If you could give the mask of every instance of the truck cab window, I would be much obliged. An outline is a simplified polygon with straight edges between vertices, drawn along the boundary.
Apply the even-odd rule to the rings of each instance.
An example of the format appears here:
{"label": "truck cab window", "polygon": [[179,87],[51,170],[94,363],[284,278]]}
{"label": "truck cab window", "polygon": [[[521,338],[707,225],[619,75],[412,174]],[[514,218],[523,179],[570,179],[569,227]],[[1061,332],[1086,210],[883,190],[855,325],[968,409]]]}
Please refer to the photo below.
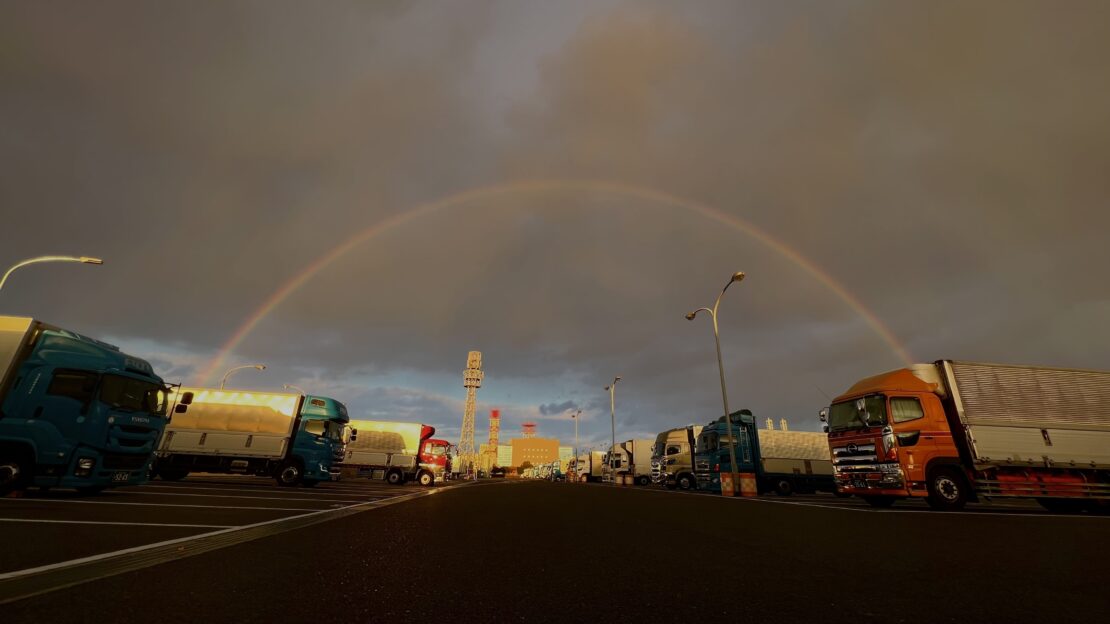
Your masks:
{"label": "truck cab window", "polygon": [[680,453],[681,449],[677,446],[668,446],[666,450],[666,455],[675,455]]}
{"label": "truck cab window", "polygon": [[73,399],[83,404],[91,400],[96,388],[97,374],[92,372],[75,370],[56,370],[47,391],[47,395],[60,396]]}
{"label": "truck cab window", "polygon": [[894,423],[901,423],[919,419],[924,417],[924,413],[920,403],[917,398],[904,397],[890,398],[890,404],[891,416]]}
{"label": "truck cab window", "polygon": [[322,436],[325,434],[326,426],[325,422],[317,420],[313,420],[305,423],[304,430],[308,433],[318,436]]}

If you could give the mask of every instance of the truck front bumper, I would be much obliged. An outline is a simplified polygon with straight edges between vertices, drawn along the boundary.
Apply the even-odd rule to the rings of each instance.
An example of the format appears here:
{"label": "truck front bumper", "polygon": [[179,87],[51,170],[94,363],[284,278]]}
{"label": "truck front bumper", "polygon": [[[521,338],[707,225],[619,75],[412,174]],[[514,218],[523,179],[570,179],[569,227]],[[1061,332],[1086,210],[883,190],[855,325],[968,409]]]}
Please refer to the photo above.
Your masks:
{"label": "truck front bumper", "polygon": [[150,455],[142,454],[107,453],[88,447],[79,447],[71,456],[68,464],[39,464],[31,484],[39,487],[80,488],[106,488],[133,485],[141,485],[149,480]]}

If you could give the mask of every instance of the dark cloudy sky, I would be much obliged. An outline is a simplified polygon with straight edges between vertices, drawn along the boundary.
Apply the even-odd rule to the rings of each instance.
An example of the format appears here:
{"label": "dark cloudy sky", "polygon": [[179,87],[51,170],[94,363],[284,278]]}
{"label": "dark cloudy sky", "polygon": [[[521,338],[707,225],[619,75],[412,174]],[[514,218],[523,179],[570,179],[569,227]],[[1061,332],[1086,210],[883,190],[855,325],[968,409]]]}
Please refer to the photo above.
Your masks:
{"label": "dark cloudy sky", "polygon": [[[672,194],[748,221],[808,258],[882,320],[917,361],[952,358],[1107,369],[1110,350],[1110,4],[1103,2],[561,2],[3,2],[0,13],[0,267],[46,252],[103,256],[105,266],[45,265],[17,272],[0,295],[0,312],[31,315],[107,340],[148,359],[170,381],[191,381],[253,311],[300,270],[362,230],[418,206],[463,191],[527,180],[603,181]],[[858,378],[897,367],[901,360],[865,320],[822,282],[761,240],[683,209],[634,197],[568,188],[484,196],[388,228],[327,267],[265,318],[224,365],[265,361],[268,371],[239,373],[236,384],[269,389],[290,383],[344,400],[357,416],[428,421],[457,436],[462,407],[461,373],[468,349],[484,351],[487,375],[480,407],[500,407],[511,435],[523,419],[539,419],[541,434],[571,438],[567,409],[583,408],[582,439],[599,441],[609,436],[607,382],[618,373],[618,438],[649,435],[669,426],[710,420],[721,410],[711,325],[682,315],[712,301],[733,270],[749,274],[725,296],[720,319],[731,405],[816,430],[815,411]]]}

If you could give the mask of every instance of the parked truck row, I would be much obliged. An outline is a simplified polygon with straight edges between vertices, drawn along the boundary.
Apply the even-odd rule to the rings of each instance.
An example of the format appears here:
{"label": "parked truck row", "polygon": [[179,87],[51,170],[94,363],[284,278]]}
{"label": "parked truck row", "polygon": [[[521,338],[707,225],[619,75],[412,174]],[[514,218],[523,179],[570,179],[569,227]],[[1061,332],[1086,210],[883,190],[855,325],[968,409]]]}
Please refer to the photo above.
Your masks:
{"label": "parked truck row", "polygon": [[901,498],[924,498],[934,509],[955,510],[974,500],[1000,498],[1032,498],[1051,511],[1105,510],[1110,504],[1110,372],[940,360],[861,379],[822,411],[837,482],[842,491],[859,496],[875,507],[888,507]]}
{"label": "parked truck row", "polygon": [[[751,411],[741,410],[731,414],[728,424],[723,415],[703,426],[689,425],[661,431],[654,439],[627,440],[612,446],[608,452],[593,452],[580,455],[571,462],[570,471],[573,479],[582,482],[602,481],[613,482],[630,478],[635,485],[655,485],[686,490],[721,491],[721,474],[733,472],[753,474],[759,493],[773,492],[786,496],[797,492],[836,491],[826,437],[823,433],[767,430],[758,429]],[[730,444],[737,459],[736,469],[731,471]],[[729,424],[732,429],[732,438],[728,433]]]}
{"label": "parked truck row", "polygon": [[311,486],[346,475],[384,480],[396,484],[412,481],[428,486],[444,480],[451,470],[447,441],[434,439],[435,428],[428,425],[350,419],[345,406],[334,398],[296,393],[230,390],[167,384],[144,359],[125,354],[113,345],[30,318],[0,315],[0,496],[32,486],[44,489],[61,486],[91,495],[113,486],[142,484],[153,476],[176,482],[192,473],[236,473],[274,478],[281,486]]}

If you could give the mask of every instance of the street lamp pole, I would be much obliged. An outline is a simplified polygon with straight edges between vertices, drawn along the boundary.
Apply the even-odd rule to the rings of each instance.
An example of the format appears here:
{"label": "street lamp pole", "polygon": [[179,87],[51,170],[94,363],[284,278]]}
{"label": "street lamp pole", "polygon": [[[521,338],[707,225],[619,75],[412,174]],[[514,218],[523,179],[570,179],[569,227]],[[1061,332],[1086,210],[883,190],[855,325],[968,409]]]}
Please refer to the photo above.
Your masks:
{"label": "street lamp pole", "polygon": [[610,449],[608,455],[608,461],[610,477],[610,482],[615,482],[615,478],[613,463],[613,455],[615,448],[615,385],[622,379],[621,376],[616,376],[611,384],[604,387],[604,389],[609,392],[610,396],[611,416],[611,432],[612,436]]}
{"label": "street lamp pole", "polygon": [[32,264],[51,262],[74,262],[97,265],[103,264],[103,260],[98,258],[82,256],[81,257],[69,256],[42,256],[24,260],[19,262],[8,269],[0,280],[0,290],[8,278],[14,271],[22,267]]}
{"label": "street lamp pole", "polygon": [[288,390],[292,390],[297,392],[302,395],[307,395],[307,392],[298,386],[290,384],[283,384],[283,389]]}
{"label": "street lamp pole", "polygon": [[725,291],[735,282],[742,281],[746,275],[742,272],[735,272],[718,296],[712,309],[706,308],[700,308],[686,315],[687,320],[693,320],[699,312],[704,311],[709,313],[712,317],[714,334],[716,346],[719,372],[727,436],[729,440],[730,478],[733,490],[731,493],[735,493],[737,462],[736,464],[735,445],[736,441],[733,434],[724,373],[719,334],[717,315],[720,303]]}
{"label": "street lamp pole", "polygon": [[578,420],[581,413],[581,409],[578,409],[576,413],[571,417],[574,421],[575,429],[574,461],[575,461],[575,481],[580,481],[578,473],[580,469],[579,454]]}
{"label": "street lamp pole", "polygon": [[265,370],[266,366],[263,364],[253,364],[251,365],[245,365],[232,368],[225,373],[220,384],[220,389],[224,390],[228,378],[235,372],[240,370],[252,368],[261,371]]}

